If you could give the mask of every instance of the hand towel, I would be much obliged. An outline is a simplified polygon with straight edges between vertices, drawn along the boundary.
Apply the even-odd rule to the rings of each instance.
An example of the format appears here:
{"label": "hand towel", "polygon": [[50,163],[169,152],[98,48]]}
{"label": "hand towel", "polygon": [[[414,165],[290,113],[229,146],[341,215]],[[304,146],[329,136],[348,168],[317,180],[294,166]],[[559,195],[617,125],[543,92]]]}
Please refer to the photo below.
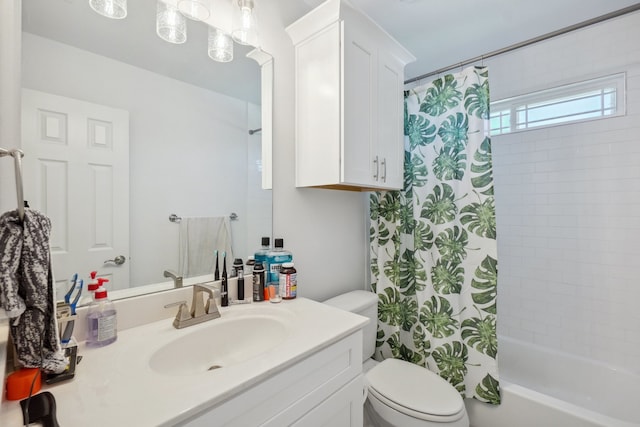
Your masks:
{"label": "hand towel", "polygon": [[19,220],[18,211],[10,211],[0,216],[0,304],[6,311],[10,319],[10,329],[19,362],[23,367],[33,368],[40,367],[46,372],[59,373],[65,371],[66,363],[60,345],[55,312],[55,293],[50,257],[49,239],[52,223],[46,215],[34,210],[29,209],[25,211],[23,222]]}
{"label": "hand towel", "polygon": [[222,271],[222,252],[226,252],[227,266],[229,272],[234,259],[232,251],[231,238],[231,225],[228,217],[194,217],[192,218],[183,218],[180,224],[179,239],[180,243],[180,265],[179,272],[184,277],[191,277],[213,273],[215,266],[214,250],[218,250],[220,271]]}

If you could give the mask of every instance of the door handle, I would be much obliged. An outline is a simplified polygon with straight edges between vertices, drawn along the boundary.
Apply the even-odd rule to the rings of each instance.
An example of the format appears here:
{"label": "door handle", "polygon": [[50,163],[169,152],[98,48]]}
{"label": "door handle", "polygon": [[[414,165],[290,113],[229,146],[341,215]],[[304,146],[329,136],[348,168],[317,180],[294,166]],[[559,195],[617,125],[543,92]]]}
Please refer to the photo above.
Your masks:
{"label": "door handle", "polygon": [[382,174],[381,179],[383,183],[386,183],[386,158],[383,158],[381,163],[382,165]]}
{"label": "door handle", "polygon": [[111,263],[115,264],[116,265],[121,265],[125,263],[126,262],[126,258],[122,255],[118,255],[113,259],[104,261],[104,264]]}

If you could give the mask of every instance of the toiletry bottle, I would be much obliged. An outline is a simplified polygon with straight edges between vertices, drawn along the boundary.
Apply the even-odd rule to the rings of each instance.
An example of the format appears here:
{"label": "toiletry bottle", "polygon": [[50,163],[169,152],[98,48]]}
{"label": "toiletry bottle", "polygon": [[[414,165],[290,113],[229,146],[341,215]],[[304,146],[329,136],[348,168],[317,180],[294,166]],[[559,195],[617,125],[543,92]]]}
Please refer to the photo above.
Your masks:
{"label": "toiletry bottle", "polygon": [[95,282],[89,284],[88,287],[88,303],[95,301],[95,293],[99,288],[104,287],[104,283],[109,282],[109,280],[105,278],[97,278]]}
{"label": "toiletry bottle", "polygon": [[282,267],[279,273],[279,288],[280,294],[283,299],[292,299],[296,298],[297,294],[297,271],[294,267],[294,262],[287,262],[282,264]]}
{"label": "toiletry bottle", "polygon": [[97,271],[90,271],[90,279],[91,281],[87,284],[87,288],[88,292],[85,296],[82,297],[80,304],[82,306],[91,304],[93,301],[95,292],[100,286],[97,278],[96,280]]}
{"label": "toiletry bottle", "polygon": [[235,258],[233,265],[233,273],[237,278],[237,300],[240,301],[244,300],[244,267],[243,262],[241,258]]}
{"label": "toiletry bottle", "polygon": [[117,340],[117,320],[115,308],[113,304],[108,298],[106,289],[101,286],[95,293],[95,301],[90,305],[87,316],[87,326],[88,334],[86,344],[89,347],[101,347],[114,342]]}
{"label": "toiletry bottle", "polygon": [[221,306],[226,307],[229,305],[228,288],[228,282],[226,266],[226,252],[223,252],[223,267],[221,279]]}
{"label": "toiletry bottle", "polygon": [[255,262],[253,269],[253,301],[264,301],[265,281],[265,270],[262,262]]}
{"label": "toiletry bottle", "polygon": [[279,274],[282,264],[286,262],[293,262],[292,253],[283,249],[284,242],[282,238],[276,238],[274,242],[274,246],[273,250],[269,251],[267,255],[267,263],[266,267],[267,273],[267,282],[279,282]]}
{"label": "toiletry bottle", "polygon": [[261,240],[261,248],[256,251],[254,255],[254,259],[255,263],[260,262],[264,265],[266,266],[266,259],[267,255],[271,248],[270,247],[270,238],[268,237],[262,237]]}
{"label": "toiletry bottle", "polygon": [[253,267],[255,263],[255,260],[254,255],[249,255],[251,256],[248,256],[246,264],[247,268],[249,271],[253,271]]}

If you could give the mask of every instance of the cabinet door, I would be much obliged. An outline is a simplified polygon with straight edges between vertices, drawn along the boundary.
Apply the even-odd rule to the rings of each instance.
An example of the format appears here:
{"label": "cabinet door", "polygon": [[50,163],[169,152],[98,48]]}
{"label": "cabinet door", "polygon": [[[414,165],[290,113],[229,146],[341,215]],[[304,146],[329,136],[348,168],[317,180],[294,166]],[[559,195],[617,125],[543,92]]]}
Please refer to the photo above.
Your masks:
{"label": "cabinet door", "polygon": [[295,61],[296,73],[296,185],[300,187],[337,184],[341,176],[340,167],[341,113],[339,106],[341,96],[340,83],[340,23],[335,23],[306,39],[295,47],[296,51]]}
{"label": "cabinet door", "polygon": [[317,406],[304,416],[291,425],[294,427],[359,427],[363,425],[363,391],[364,387],[362,374],[360,375]]}
{"label": "cabinet door", "polygon": [[343,133],[341,170],[342,182],[349,184],[371,185],[377,183],[376,173],[379,168],[374,164],[377,155],[374,151],[375,139],[374,127],[372,121],[375,117],[376,92],[375,85],[377,69],[376,62],[376,46],[372,43],[372,39],[357,25],[343,26],[343,65],[342,69],[344,81],[343,89]]}
{"label": "cabinet door", "polygon": [[379,156],[380,167],[379,176],[377,183],[379,187],[390,189],[401,189],[403,185],[403,170],[404,150],[403,123],[404,119],[403,96],[403,65],[392,56],[381,50],[378,57],[377,114],[377,152]]}

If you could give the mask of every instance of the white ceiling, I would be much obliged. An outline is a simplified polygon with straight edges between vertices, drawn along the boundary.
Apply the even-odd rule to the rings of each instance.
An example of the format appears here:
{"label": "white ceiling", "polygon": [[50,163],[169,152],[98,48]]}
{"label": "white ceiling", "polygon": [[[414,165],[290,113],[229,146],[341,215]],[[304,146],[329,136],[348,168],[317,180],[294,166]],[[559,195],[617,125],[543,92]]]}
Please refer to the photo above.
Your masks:
{"label": "white ceiling", "polygon": [[[407,66],[406,74],[407,79],[481,55],[516,43],[639,3],[631,0],[355,0],[349,0],[353,5],[366,13],[417,57],[417,61]],[[237,45],[233,63],[219,64],[209,59],[206,54],[206,25],[189,21],[188,40],[185,45],[172,45],[161,40],[155,34],[155,0],[130,0],[128,18],[119,21],[106,19],[92,11],[85,0],[23,0],[23,26],[24,30],[88,50],[144,68],[242,99],[259,102],[259,71],[256,63],[244,57],[250,49]],[[321,0],[255,0],[262,2],[261,7],[277,7],[284,24],[290,23],[322,2]]]}
{"label": "white ceiling", "polygon": [[418,58],[416,62],[408,65],[405,74],[407,79],[457,63],[575,24],[639,3],[634,0],[350,0],[354,4],[376,21]]}

